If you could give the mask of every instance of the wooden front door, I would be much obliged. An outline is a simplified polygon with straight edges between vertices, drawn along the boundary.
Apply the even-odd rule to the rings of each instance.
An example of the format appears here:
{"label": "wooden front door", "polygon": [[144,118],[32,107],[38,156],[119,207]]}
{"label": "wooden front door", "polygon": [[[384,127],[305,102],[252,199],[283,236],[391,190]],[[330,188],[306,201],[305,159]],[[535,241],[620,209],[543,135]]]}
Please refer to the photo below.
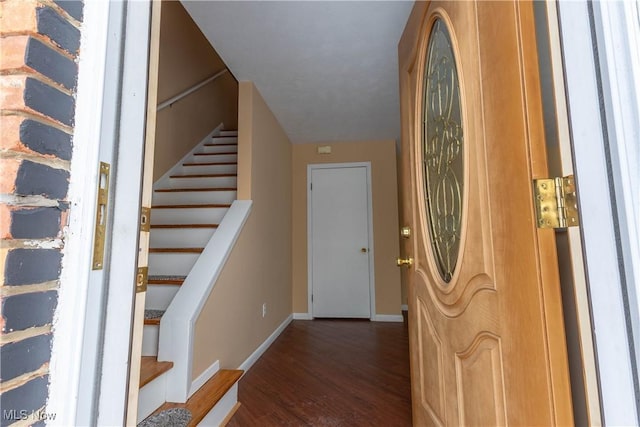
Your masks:
{"label": "wooden front door", "polygon": [[573,423],[565,339],[554,235],[552,230],[537,229],[532,194],[532,180],[546,175],[547,167],[532,4],[527,2],[433,2],[416,2],[399,46],[402,120],[402,150],[403,220],[411,229],[410,238],[404,239],[403,256],[414,258],[408,272],[413,411],[414,425],[569,425]]}

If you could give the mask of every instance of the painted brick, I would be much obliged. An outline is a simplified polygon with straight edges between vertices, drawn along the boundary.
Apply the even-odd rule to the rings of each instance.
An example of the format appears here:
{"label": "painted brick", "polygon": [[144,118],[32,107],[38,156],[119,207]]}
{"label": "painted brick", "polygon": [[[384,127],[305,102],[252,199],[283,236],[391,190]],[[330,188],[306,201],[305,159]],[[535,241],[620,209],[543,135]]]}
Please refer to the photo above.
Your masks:
{"label": "painted brick", "polygon": [[66,195],[69,183],[69,172],[29,161],[23,161],[20,166],[17,172],[15,184],[15,193],[18,195],[41,195],[53,199],[64,199]]}
{"label": "painted brick", "polygon": [[26,52],[24,61],[26,65],[46,76],[70,90],[74,90],[76,86],[77,65],[73,61],[50,48],[40,41],[34,38],[30,38],[26,47]]}
{"label": "painted brick", "polygon": [[48,291],[46,292],[41,292],[22,294],[6,297],[2,301],[2,313],[5,323],[2,332],[6,333],[51,324],[53,321],[53,317],[57,302],[58,295],[57,291]]}
{"label": "painted brick", "polygon": [[11,234],[14,239],[27,239],[54,238],[60,233],[61,213],[60,209],[47,207],[48,208],[20,209],[16,209],[11,212]]}
{"label": "painted brick", "polygon": [[9,251],[6,258],[4,275],[5,285],[23,285],[40,283],[48,281],[57,280],[60,275],[62,254],[59,250],[51,249],[24,249],[20,248]]}
{"label": "painted brick", "polygon": [[4,158],[0,160],[0,193],[9,194],[13,193],[15,190],[15,183],[18,172],[21,162],[17,159],[12,159]]}
{"label": "painted brick", "polygon": [[3,150],[26,151],[27,150],[20,141],[20,126],[23,121],[23,117],[12,115],[0,115],[0,149]]}
{"label": "painted brick", "polygon": [[7,381],[29,372],[35,371],[50,360],[51,352],[51,333],[29,338],[13,343],[6,344],[0,347],[0,380]]}
{"label": "painted brick", "polygon": [[54,0],[54,2],[68,13],[74,18],[79,21],[83,21],[83,2],[78,0]]}
{"label": "painted brick", "polygon": [[53,155],[64,160],[70,160],[72,153],[72,135],[66,133],[54,127],[32,120],[28,119],[21,122],[19,133],[19,139],[25,146],[34,151],[42,154]]}
{"label": "painted brick", "polygon": [[24,35],[19,35],[15,36],[11,36],[0,38],[0,47],[2,54],[0,57],[0,70],[19,70],[23,68],[26,49],[29,37]]}
{"label": "painted brick", "polygon": [[42,82],[32,78],[27,78],[24,87],[24,105],[43,114],[61,122],[72,127],[73,123],[75,110],[75,102],[74,98]]}
{"label": "painted brick", "polygon": [[47,396],[48,375],[41,377],[35,378],[22,386],[12,390],[5,392],[0,395],[0,406],[2,409],[2,418],[0,418],[0,427],[8,426],[19,420],[11,417],[11,414],[20,416],[22,410],[24,415],[30,415],[44,406]]}
{"label": "painted brick", "polygon": [[24,102],[23,91],[26,78],[25,76],[13,75],[0,75],[0,104],[3,110],[17,110],[24,109]]}
{"label": "painted brick", "polygon": [[6,0],[0,3],[0,8],[2,8],[2,13],[0,13],[0,34],[8,34],[20,32],[37,32],[37,27],[36,10],[39,3],[35,0]]}
{"label": "painted brick", "polygon": [[49,37],[60,47],[73,55],[77,55],[80,45],[80,30],[75,27],[54,10],[49,7],[44,7],[36,10],[38,32]]}
{"label": "painted brick", "polygon": [[[4,204],[0,204],[0,239],[7,239],[11,237],[10,228],[11,210],[8,205]],[[2,271],[0,271],[0,281],[5,281],[2,275]],[[5,259],[0,259],[0,268],[2,265]],[[0,257],[3,255],[0,253]],[[0,167],[1,170],[1,164]]]}

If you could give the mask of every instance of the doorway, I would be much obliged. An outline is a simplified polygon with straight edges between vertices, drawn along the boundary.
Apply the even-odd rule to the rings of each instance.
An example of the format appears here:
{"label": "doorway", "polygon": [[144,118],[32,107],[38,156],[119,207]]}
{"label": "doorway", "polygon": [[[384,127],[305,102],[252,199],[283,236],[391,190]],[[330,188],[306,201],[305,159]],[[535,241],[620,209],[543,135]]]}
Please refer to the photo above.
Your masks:
{"label": "doorway", "polygon": [[308,165],[308,199],[309,289],[311,313],[312,317],[357,318],[370,318],[375,311],[374,280],[372,257],[373,245],[370,162],[360,163]]}

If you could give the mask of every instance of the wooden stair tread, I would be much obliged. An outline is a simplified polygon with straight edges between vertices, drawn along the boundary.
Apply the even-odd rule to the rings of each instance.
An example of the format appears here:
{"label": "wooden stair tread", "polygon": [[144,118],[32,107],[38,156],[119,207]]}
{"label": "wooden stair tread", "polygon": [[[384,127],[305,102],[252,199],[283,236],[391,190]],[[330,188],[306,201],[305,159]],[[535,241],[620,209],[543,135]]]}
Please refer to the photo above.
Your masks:
{"label": "wooden stair tread", "polygon": [[236,191],[237,189],[238,188],[234,188],[228,187],[230,188],[175,188],[157,189],[154,191],[159,192],[180,192],[201,191]]}
{"label": "wooden stair tread", "polygon": [[141,356],[140,383],[140,388],[147,384],[159,376],[173,367],[173,362],[158,362],[157,357],[153,356]]}
{"label": "wooden stair tread", "polygon": [[[202,145],[208,147],[213,147],[217,146],[221,147],[222,146],[236,146],[238,145],[237,141],[236,143],[206,143]],[[232,137],[221,137],[224,138],[234,138]]]}
{"label": "wooden stair tread", "polygon": [[155,318],[151,319],[144,319],[144,325],[160,325],[160,322],[161,318]]}
{"label": "wooden stair tread", "polygon": [[186,403],[176,403],[166,402],[150,415],[154,415],[162,411],[173,408],[186,408],[191,412],[192,417],[187,427],[196,426],[238,380],[243,374],[243,370],[220,370],[197,391],[188,399]]}
{"label": "wooden stair tread", "polygon": [[180,209],[203,208],[230,208],[232,204],[188,204],[184,205],[158,205],[152,206],[152,209]]}
{"label": "wooden stair tread", "polygon": [[149,276],[148,280],[148,284],[159,285],[182,285],[186,277],[184,276]]}
{"label": "wooden stair tread", "polygon": [[170,229],[179,228],[216,228],[220,225],[218,224],[153,224],[149,227],[154,228]]}
{"label": "wooden stair tread", "polygon": [[149,252],[152,253],[200,253],[202,252],[204,248],[149,248]]}
{"label": "wooden stair tread", "polygon": [[237,162],[210,162],[196,163],[190,162],[192,163],[183,163],[183,166],[210,166],[229,165],[237,165]]}
{"label": "wooden stair tread", "polygon": [[227,177],[235,177],[238,175],[236,174],[195,174],[191,175],[171,175],[170,178],[208,178]]}
{"label": "wooden stair tread", "polygon": [[229,155],[236,155],[239,153],[235,152],[221,152],[217,153],[193,153],[194,156],[210,156]]}

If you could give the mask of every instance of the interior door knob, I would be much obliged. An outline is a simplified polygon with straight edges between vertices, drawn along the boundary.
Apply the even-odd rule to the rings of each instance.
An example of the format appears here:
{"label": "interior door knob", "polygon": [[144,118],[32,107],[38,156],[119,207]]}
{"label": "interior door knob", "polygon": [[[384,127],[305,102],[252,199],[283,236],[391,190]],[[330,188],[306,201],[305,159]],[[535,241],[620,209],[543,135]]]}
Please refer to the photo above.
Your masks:
{"label": "interior door knob", "polygon": [[413,264],[413,258],[409,257],[409,258],[402,259],[404,258],[398,258],[397,261],[397,266],[400,267],[404,266],[409,267]]}
{"label": "interior door knob", "polygon": [[363,247],[362,249],[361,247],[361,252],[364,253],[368,252],[368,249]]}

